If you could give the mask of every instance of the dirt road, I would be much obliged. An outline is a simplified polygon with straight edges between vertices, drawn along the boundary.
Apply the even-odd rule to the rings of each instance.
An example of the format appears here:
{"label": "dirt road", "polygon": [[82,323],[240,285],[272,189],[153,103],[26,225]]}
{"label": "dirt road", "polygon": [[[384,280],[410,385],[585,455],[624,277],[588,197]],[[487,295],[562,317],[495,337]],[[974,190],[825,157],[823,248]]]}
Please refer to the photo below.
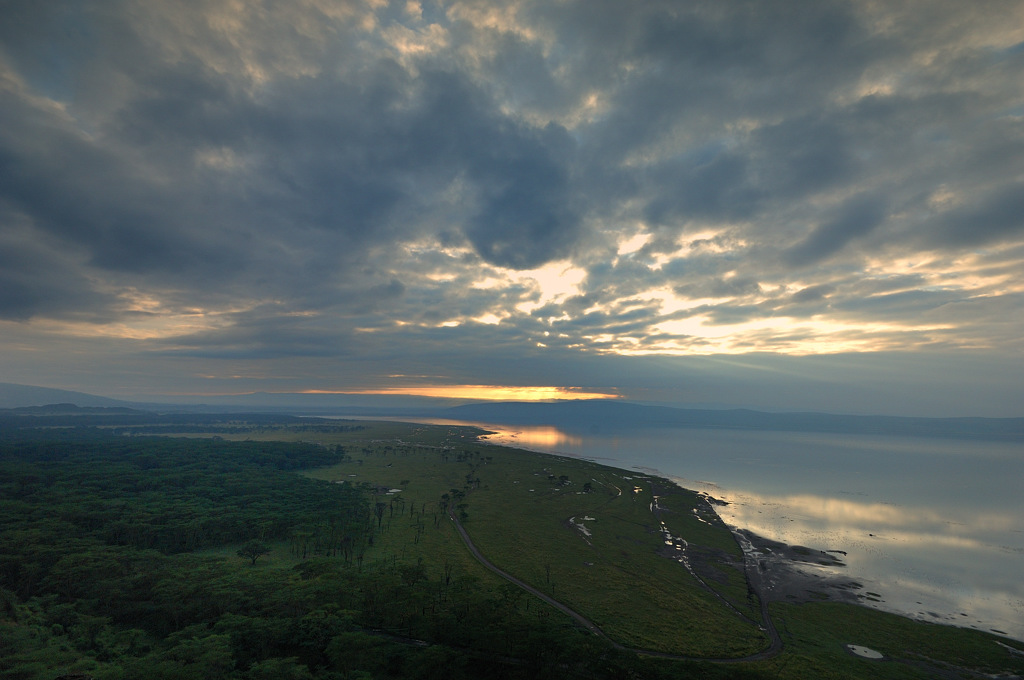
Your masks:
{"label": "dirt road", "polygon": [[606,640],[616,648],[633,652],[643,655],[677,660],[698,661],[705,661],[713,663],[735,663],[761,661],[769,659],[781,652],[783,645],[769,614],[767,600],[762,591],[761,577],[756,560],[746,559],[746,570],[748,581],[760,600],[763,625],[771,640],[769,647],[762,651],[745,657],[720,659],[679,655],[626,647],[610,639],[596,624],[557,600],[504,571],[492,563],[479,551],[454,513],[450,512],[449,517],[470,552],[483,566],[504,579],[514,584],[571,617],[586,629]]}

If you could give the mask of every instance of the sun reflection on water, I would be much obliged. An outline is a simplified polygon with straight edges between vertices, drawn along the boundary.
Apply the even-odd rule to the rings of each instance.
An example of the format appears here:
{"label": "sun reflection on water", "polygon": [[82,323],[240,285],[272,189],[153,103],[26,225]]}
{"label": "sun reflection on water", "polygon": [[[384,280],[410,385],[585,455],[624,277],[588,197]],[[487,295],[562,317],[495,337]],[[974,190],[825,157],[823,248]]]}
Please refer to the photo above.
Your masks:
{"label": "sun reflection on water", "polygon": [[546,450],[556,447],[577,447],[583,442],[580,437],[571,435],[553,426],[489,426],[486,428],[494,433],[480,437],[481,440],[496,444],[530,449],[535,448]]}

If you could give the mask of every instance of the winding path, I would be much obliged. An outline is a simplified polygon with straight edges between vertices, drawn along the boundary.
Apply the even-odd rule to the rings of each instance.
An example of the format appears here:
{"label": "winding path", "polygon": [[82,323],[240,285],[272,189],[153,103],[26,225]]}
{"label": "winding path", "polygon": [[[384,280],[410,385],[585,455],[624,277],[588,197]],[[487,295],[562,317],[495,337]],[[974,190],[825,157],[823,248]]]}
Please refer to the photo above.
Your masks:
{"label": "winding path", "polygon": [[482,565],[494,573],[519,587],[573,618],[591,632],[606,639],[614,646],[620,649],[627,649],[621,645],[609,639],[598,626],[581,615],[548,595],[500,569],[486,558],[482,554],[472,541],[464,528],[453,513],[449,513],[449,517],[454,523],[455,527],[469,550]]}
{"label": "winding path", "polygon": [[571,617],[585,628],[609,642],[615,648],[643,655],[675,660],[700,661],[715,663],[736,663],[768,660],[781,652],[783,645],[769,614],[767,601],[763,593],[761,578],[756,561],[745,558],[746,575],[751,587],[759,598],[764,626],[771,640],[769,647],[755,654],[736,658],[716,658],[694,657],[627,647],[610,639],[596,624],[562,603],[501,569],[488,560],[475,545],[453,511],[449,510],[449,517],[470,552],[484,567],[506,580],[514,584]]}
{"label": "winding path", "polygon": [[762,652],[740,659],[744,661],[757,661],[770,659],[782,651],[783,643],[769,614],[769,604],[762,583],[762,575],[758,567],[757,559],[748,558],[746,552],[744,552],[745,571],[748,582],[760,601],[763,625],[771,641],[770,646]]}

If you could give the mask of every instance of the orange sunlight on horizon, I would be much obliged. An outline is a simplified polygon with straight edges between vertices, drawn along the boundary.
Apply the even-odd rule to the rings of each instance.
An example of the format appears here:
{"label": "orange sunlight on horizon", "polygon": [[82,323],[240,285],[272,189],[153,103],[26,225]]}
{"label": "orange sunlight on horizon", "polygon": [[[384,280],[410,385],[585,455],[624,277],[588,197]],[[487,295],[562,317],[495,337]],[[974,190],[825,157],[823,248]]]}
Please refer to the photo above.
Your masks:
{"label": "orange sunlight on horizon", "polygon": [[548,448],[566,445],[577,446],[582,445],[582,438],[568,434],[552,426],[520,426],[516,428],[496,428],[488,425],[488,430],[495,429],[494,433],[480,436],[480,440],[499,444],[528,449],[534,446],[539,446]]}
{"label": "orange sunlight on horizon", "polygon": [[355,390],[302,390],[303,394],[349,394],[372,395],[397,395],[435,397],[455,399],[464,399],[530,401],[541,401],[563,399],[617,399],[620,395],[603,392],[587,392],[578,388],[553,386],[505,386],[483,385],[432,385],[426,386],[393,387]]}

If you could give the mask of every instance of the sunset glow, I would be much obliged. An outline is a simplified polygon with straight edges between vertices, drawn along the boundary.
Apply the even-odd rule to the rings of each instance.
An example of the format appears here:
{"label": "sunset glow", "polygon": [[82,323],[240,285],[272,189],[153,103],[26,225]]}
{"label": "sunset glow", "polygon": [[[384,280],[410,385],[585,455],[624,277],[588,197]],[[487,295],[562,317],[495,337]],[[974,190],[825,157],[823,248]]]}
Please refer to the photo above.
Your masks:
{"label": "sunset glow", "polygon": [[[598,12],[585,3],[365,1],[338,3],[283,1],[256,11],[235,0],[212,0],[195,7],[171,3],[130,3],[122,12],[85,0],[68,16],[41,3],[19,2],[0,32],[0,156],[6,169],[0,195],[0,381],[78,389],[118,397],[184,394],[283,394],[328,385],[339,395],[463,399],[639,398],[652,388],[665,403],[724,403],[770,409],[896,409],[906,413],[1016,415],[1024,401],[1024,157],[1011,152],[1024,144],[1020,7],[983,13],[970,3],[947,3],[914,22],[901,3],[732,4],[612,2]],[[757,390],[765,368],[781,362],[834,387],[825,401],[787,382]],[[394,373],[437,376],[426,385],[379,382]],[[720,372],[727,354],[758,368]],[[887,366],[870,385],[855,364]]]}
{"label": "sunset glow", "polygon": [[417,386],[351,390],[340,392],[321,390],[302,390],[306,394],[344,394],[417,396],[456,399],[499,401],[544,401],[574,399],[618,399],[617,393],[589,391],[580,388],[549,386],[500,386],[478,385],[436,385],[434,386]]}

